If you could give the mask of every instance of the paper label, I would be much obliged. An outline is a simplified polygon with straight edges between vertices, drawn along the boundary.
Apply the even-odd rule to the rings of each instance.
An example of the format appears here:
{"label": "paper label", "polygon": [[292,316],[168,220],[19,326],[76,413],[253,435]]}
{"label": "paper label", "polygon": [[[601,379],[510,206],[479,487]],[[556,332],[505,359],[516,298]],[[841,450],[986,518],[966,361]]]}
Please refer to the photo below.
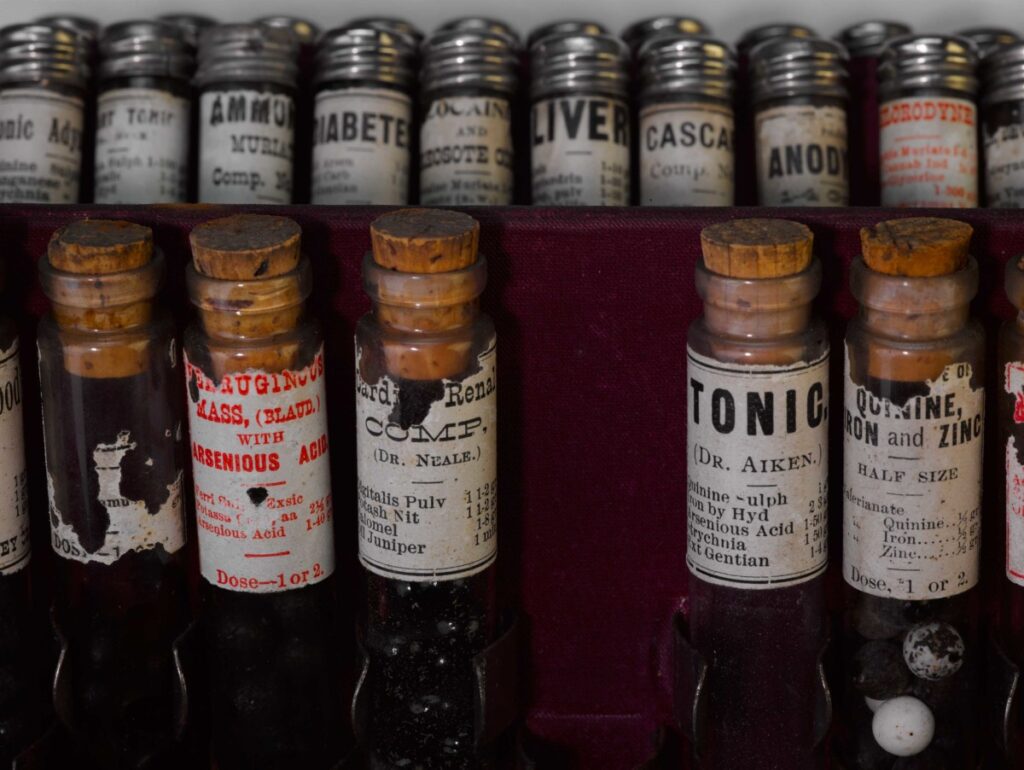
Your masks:
{"label": "paper label", "polygon": [[252,90],[208,91],[200,96],[199,203],[290,204],[292,200],[295,105],[290,95]]}
{"label": "paper label", "polygon": [[986,203],[989,208],[1024,208],[1024,125],[1015,124],[998,128],[993,132],[984,134],[984,152],[986,176]]}
{"label": "paper label", "polygon": [[[978,582],[984,416],[984,390],[970,386],[972,367],[966,363],[948,365],[937,379],[922,383],[902,404],[878,397],[851,380],[847,358],[844,397],[844,546],[843,569],[846,582],[861,592],[892,599],[925,600],[954,596],[970,589]],[[899,383],[907,389],[916,383]]]}
{"label": "paper label", "polygon": [[186,539],[182,491],[183,474],[179,470],[173,482],[166,486],[167,494],[155,511],[147,501],[128,498],[122,491],[123,469],[126,457],[131,453],[147,451],[134,440],[128,429],[119,432],[114,441],[97,443],[91,452],[91,472],[96,474],[98,486],[97,501],[105,510],[109,519],[103,543],[93,552],[83,546],[75,527],[56,506],[52,474],[47,470],[52,542],[55,552],[64,558],[86,563],[112,564],[129,552],[150,550],[161,544],[167,553],[174,553],[184,546]]}
{"label": "paper label", "polygon": [[691,572],[703,581],[736,588],[769,589],[805,582],[821,574],[827,567],[828,485],[828,353],[814,362],[802,362],[788,366],[747,366],[725,363],[700,355],[687,348],[688,403],[687,564]]}
{"label": "paper label", "polygon": [[534,205],[598,206],[604,205],[623,206],[630,203],[630,119],[628,106],[624,101],[600,97],[579,96],[544,99],[534,104],[531,113],[532,147],[531,161],[532,177],[532,199]]}
{"label": "paper label", "polygon": [[640,172],[641,204],[659,206],[731,206],[734,201],[734,118],[731,109],[717,105],[676,102],[653,104],[646,107],[640,113]]}
{"label": "paper label", "polygon": [[971,208],[978,205],[977,166],[977,125],[975,104],[968,100],[933,97],[914,97],[884,102],[880,108],[881,200],[882,206]]}
{"label": "paper label", "polygon": [[312,164],[312,186],[311,203],[316,204],[360,205],[405,205],[408,201],[411,125],[411,99],[395,89],[367,88],[324,91],[316,95]]}
{"label": "paper label", "polygon": [[18,345],[16,341],[10,348],[0,351],[0,455],[4,459],[0,469],[0,575],[12,574],[24,568],[29,563],[30,551],[28,483],[23,440],[22,392]]}
{"label": "paper label", "polygon": [[[1006,491],[1005,511],[1006,519],[1006,575],[1008,580],[1020,586],[1024,586],[1024,446],[1018,445],[1017,436],[1024,435],[1024,431],[1017,429],[1008,436],[1005,449]],[[1024,425],[1024,362],[1011,362],[1006,364],[1004,374],[1004,391],[1014,402],[1012,420],[1014,426]]]}
{"label": "paper label", "polygon": [[201,575],[212,585],[239,592],[274,593],[316,584],[333,574],[335,562],[324,374],[323,347],[305,368],[272,373],[254,370],[226,375],[216,384],[186,358],[192,462]]}
{"label": "paper label", "polygon": [[0,203],[78,203],[82,152],[83,100],[38,88],[0,90]]}
{"label": "paper label", "polygon": [[511,131],[511,106],[507,99],[487,97],[454,97],[434,99],[421,125],[420,142],[420,201],[422,205],[510,205],[513,197],[513,147]]}
{"label": "paper label", "polygon": [[185,202],[187,198],[190,122],[190,101],[159,89],[141,88],[126,88],[107,91],[98,97],[97,112],[94,199],[96,203],[115,204],[125,203],[136,204]]}
{"label": "paper label", "polygon": [[847,135],[846,109],[835,106],[790,105],[760,110],[756,113],[755,126],[759,204],[769,206],[847,206],[849,198]]}
{"label": "paper label", "polygon": [[[479,371],[460,381],[399,382],[385,376],[374,383],[366,383],[357,369],[356,382],[359,561],[371,572],[392,579],[417,582],[453,580],[477,574],[495,562],[497,544],[496,345],[494,340],[478,358]],[[428,402],[426,415],[405,416],[401,404],[402,399],[418,398]]]}

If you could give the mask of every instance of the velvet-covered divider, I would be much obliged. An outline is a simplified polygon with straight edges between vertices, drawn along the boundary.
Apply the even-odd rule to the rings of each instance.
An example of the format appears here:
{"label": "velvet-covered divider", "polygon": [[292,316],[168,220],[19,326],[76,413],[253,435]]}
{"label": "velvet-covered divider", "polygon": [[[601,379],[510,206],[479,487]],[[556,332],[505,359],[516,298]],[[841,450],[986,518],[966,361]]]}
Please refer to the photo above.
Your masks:
{"label": "velvet-covered divider", "polygon": [[[685,353],[687,325],[701,312],[692,278],[703,225],[740,216],[782,216],[811,226],[826,275],[818,306],[834,332],[833,383],[842,383],[842,329],[855,307],[847,288],[847,267],[859,249],[859,227],[910,213],[870,209],[704,209],[486,209],[466,211],[479,219],[491,278],[483,303],[497,324],[500,354],[500,565],[505,593],[525,614],[529,651],[527,724],[537,736],[568,749],[576,767],[606,770],[635,767],[651,755],[657,729],[672,722],[669,655],[672,615],[686,606],[685,527]],[[356,589],[352,329],[369,304],[360,286],[359,263],[369,244],[368,225],[383,209],[295,207],[258,209],[294,217],[304,228],[304,244],[316,271],[314,306],[326,326],[339,561],[349,573],[340,583]],[[151,226],[171,265],[165,300],[183,322],[192,315],[182,286],[188,231],[197,223],[227,213],[225,208],[201,206],[128,208],[6,206],[0,212],[10,307],[22,327],[33,501],[34,571],[38,598],[44,599],[49,552],[33,337],[36,320],[47,305],[35,279],[35,264],[53,230],[74,217],[119,217]],[[975,226],[974,249],[984,277],[976,307],[993,336],[998,320],[1011,314],[1000,285],[1003,265],[1009,256],[1024,252],[1024,218],[1012,211],[931,212],[963,219]],[[1001,590],[1002,512],[988,504],[985,515],[987,597]],[[839,592],[841,441],[833,441],[831,583],[834,610]],[[841,388],[834,386],[831,412],[836,440],[841,416]],[[1001,485],[998,451],[988,451],[993,471],[986,489]],[[815,693],[789,693],[776,708],[801,707],[787,698],[815,698]],[[999,383],[990,361],[989,383]]]}

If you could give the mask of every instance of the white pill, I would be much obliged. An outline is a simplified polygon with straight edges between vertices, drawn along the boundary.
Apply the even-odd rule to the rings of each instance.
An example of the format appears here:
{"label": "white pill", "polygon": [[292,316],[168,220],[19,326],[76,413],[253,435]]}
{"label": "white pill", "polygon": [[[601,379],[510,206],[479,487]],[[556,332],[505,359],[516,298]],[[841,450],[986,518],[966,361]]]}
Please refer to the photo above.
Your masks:
{"label": "white pill", "polygon": [[879,746],[889,753],[901,757],[911,756],[920,753],[930,744],[934,735],[935,725],[934,717],[928,706],[919,699],[909,696],[901,696],[887,700],[875,711],[872,723],[872,731],[875,739]]}
{"label": "white pill", "polygon": [[865,703],[871,712],[876,712],[881,705],[886,701],[884,700],[876,699],[866,696],[864,696]]}

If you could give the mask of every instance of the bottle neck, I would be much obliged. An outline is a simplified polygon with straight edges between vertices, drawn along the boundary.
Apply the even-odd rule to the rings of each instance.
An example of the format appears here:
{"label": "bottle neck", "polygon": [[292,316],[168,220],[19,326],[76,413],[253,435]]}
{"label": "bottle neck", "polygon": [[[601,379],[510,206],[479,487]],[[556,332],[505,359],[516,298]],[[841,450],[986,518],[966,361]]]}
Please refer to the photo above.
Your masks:
{"label": "bottle neck", "polygon": [[696,281],[698,292],[704,301],[704,320],[709,332],[717,336],[762,342],[789,337],[803,332],[809,327],[812,315],[812,304],[821,286],[821,264],[816,258],[807,269],[798,274],[778,278],[738,279],[711,273],[701,261],[696,268]]}
{"label": "bottle neck", "polygon": [[374,319],[383,327],[407,334],[435,334],[470,327],[480,315],[479,297],[486,283],[486,261],[481,257],[473,264],[461,270],[437,273],[405,273],[381,268],[368,253],[363,264],[364,287],[372,302]]}
{"label": "bottle neck", "polygon": [[976,262],[972,257],[967,266],[953,274],[930,277],[911,277],[886,275],[869,269],[859,257],[851,266],[851,286],[854,296],[860,304],[860,322],[869,333],[886,338],[919,342],[926,342],[950,337],[964,328],[970,317],[970,303],[978,289],[978,270]]}

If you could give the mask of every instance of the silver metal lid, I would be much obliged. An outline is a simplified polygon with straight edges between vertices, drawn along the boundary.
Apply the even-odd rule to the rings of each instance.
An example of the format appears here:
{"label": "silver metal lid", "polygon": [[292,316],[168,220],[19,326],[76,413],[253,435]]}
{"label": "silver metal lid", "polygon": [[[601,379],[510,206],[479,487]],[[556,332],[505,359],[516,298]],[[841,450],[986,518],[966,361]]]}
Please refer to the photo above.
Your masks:
{"label": "silver metal lid", "polygon": [[327,31],[321,37],[317,49],[315,83],[334,81],[376,81],[407,90],[415,83],[416,75],[415,67],[416,53],[411,40],[402,34],[386,30],[356,26],[344,26]]}
{"label": "silver metal lid", "polygon": [[595,35],[608,33],[608,29],[598,22],[579,19],[565,19],[548,23],[534,29],[528,36],[527,47],[531,48],[540,40],[554,35],[571,34],[584,34]]}
{"label": "silver metal lid", "polygon": [[319,27],[310,21],[301,18],[285,15],[271,15],[255,19],[254,23],[273,28],[288,30],[294,35],[300,45],[310,45],[315,43],[320,33]]}
{"label": "silver metal lid", "polygon": [[510,47],[517,49],[522,48],[522,42],[518,33],[508,24],[500,20],[487,17],[460,17],[449,21],[439,26],[431,37],[439,33],[448,32],[472,32],[485,33],[504,38],[508,41]]}
{"label": "silver metal lid", "polygon": [[53,24],[36,22],[37,23],[11,25],[0,29],[0,85],[26,85],[52,82],[83,89],[87,86],[90,78],[91,40],[85,36],[66,27]]}
{"label": "silver metal lid", "polygon": [[746,55],[756,46],[768,40],[779,38],[800,38],[805,39],[816,38],[820,37],[814,30],[804,25],[789,23],[774,23],[756,27],[746,32],[737,43],[737,50],[740,56]]}
{"label": "silver metal lid", "polygon": [[624,30],[621,37],[633,51],[638,51],[645,41],[655,35],[663,33],[694,36],[706,36],[710,34],[710,30],[704,22],[693,17],[670,15],[663,15],[644,19],[630,25]]}
{"label": "silver metal lid", "polygon": [[980,72],[982,85],[982,95],[981,102],[986,105],[1010,101],[1024,101],[1024,41],[1000,47],[988,56],[982,63]]}
{"label": "silver metal lid", "polygon": [[296,85],[298,74],[297,60],[298,48],[297,40],[290,31],[256,24],[231,24],[217,26],[204,30],[200,37],[198,56],[198,67],[195,78],[196,85],[200,87],[219,82],[240,82],[271,83],[290,88]]}
{"label": "silver metal lid", "polygon": [[172,13],[159,16],[157,20],[176,26],[181,30],[186,41],[193,47],[197,47],[200,35],[203,30],[216,25],[217,21],[213,18],[198,14],[180,13]]}
{"label": "silver metal lid", "polygon": [[946,35],[907,35],[890,40],[884,48],[879,67],[880,94],[883,99],[897,98],[899,91],[910,89],[937,89],[957,91],[972,96],[979,90],[976,70],[978,62],[977,51],[973,43],[966,38]]}
{"label": "silver metal lid", "polygon": [[978,49],[979,58],[983,59],[1003,47],[1011,45],[1021,40],[1020,34],[1008,29],[992,27],[978,27],[965,29],[955,33],[959,36],[971,40]]}
{"label": "silver metal lid", "polygon": [[346,26],[352,28],[369,28],[396,33],[405,37],[412,41],[417,48],[424,38],[424,33],[414,25],[406,20],[392,17],[363,17],[349,22]]}
{"label": "silver metal lid", "polygon": [[662,32],[647,40],[640,48],[637,55],[640,65],[641,90],[644,97],[679,96],[699,95],[724,100],[731,100],[735,89],[736,67],[736,55],[727,44],[711,38],[677,33]]}
{"label": "silver metal lid", "polygon": [[101,61],[97,75],[102,80],[120,77],[144,76],[163,77],[185,80],[190,78],[194,69],[194,49],[187,41],[181,28],[167,22],[151,21],[125,21],[107,28],[100,42]]}
{"label": "silver metal lid", "polygon": [[819,38],[805,39],[790,37],[781,37],[764,41],[753,48],[749,53],[751,74],[752,99],[754,103],[770,99],[794,97],[827,97],[848,99],[848,54],[844,46],[836,41]]}
{"label": "silver metal lid", "polygon": [[55,26],[74,31],[83,37],[94,41],[98,39],[102,29],[100,23],[94,19],[72,14],[52,14],[37,18],[37,22]]}
{"label": "silver metal lid", "polygon": [[531,51],[531,96],[534,100],[562,92],[589,94],[606,94],[621,98],[627,97],[629,85],[629,50],[622,40],[613,35],[577,35],[569,34],[549,37],[538,42]]}
{"label": "silver metal lid", "polygon": [[426,92],[452,88],[477,88],[493,90],[508,94],[513,93],[517,89],[519,60],[517,50],[511,46],[507,37],[487,32],[451,29],[437,32],[425,41],[421,48],[422,62],[420,76],[422,88]]}
{"label": "silver metal lid", "polygon": [[886,42],[890,39],[911,33],[911,28],[906,24],[900,22],[880,20],[870,20],[851,25],[843,29],[836,35],[836,39],[846,47],[851,57],[875,57],[879,56]]}

